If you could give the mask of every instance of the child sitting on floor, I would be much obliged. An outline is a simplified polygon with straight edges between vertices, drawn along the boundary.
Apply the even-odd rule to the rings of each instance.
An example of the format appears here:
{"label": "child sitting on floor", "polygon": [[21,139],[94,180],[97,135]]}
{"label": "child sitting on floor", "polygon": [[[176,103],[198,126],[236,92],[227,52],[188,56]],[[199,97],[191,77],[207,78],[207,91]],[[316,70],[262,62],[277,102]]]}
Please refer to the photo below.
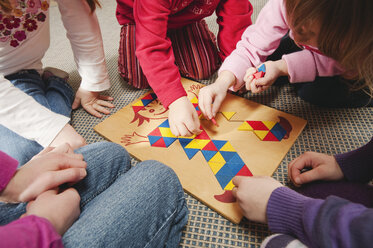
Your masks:
{"label": "child sitting on floor", "polygon": [[[252,7],[249,1],[219,0],[192,0],[186,1],[164,0],[117,0],[118,5],[116,15],[120,25],[122,25],[118,64],[121,76],[136,88],[145,88],[150,85],[162,103],[165,108],[169,108],[169,122],[172,133],[177,136],[189,136],[199,132],[200,123],[195,109],[186,96],[186,92],[182,86],[180,75],[194,79],[205,79],[211,76],[220,65],[220,59],[224,60],[233,50],[246,27],[251,24]],[[215,42],[215,37],[209,30],[203,18],[212,15],[216,9],[217,21],[220,27],[218,37],[219,54]]]}
{"label": "child sitting on floor", "polygon": [[85,145],[85,140],[68,124],[72,106],[76,108],[81,103],[86,110],[93,115],[100,117],[100,112],[106,114],[110,112],[103,107],[113,107],[113,105],[105,100],[112,100],[112,97],[102,96],[100,92],[110,87],[105,60],[101,35],[97,18],[93,12],[98,0],[81,0],[77,1],[63,0],[56,1],[60,10],[62,19],[67,32],[82,81],[74,99],[74,91],[67,82],[68,74],[58,69],[51,69],[43,70],[41,61],[49,45],[49,1],[38,0],[30,1],[23,0],[17,1],[2,0],[0,4],[0,131],[1,140],[0,150],[15,158],[23,165],[47,145],[56,146],[67,142],[75,148]]}
{"label": "child sitting on floor", "polygon": [[[282,185],[274,179],[269,177],[239,177],[232,179],[235,186],[232,192],[236,197],[245,217],[251,220],[268,224],[270,230],[281,235],[271,236],[264,241],[262,247],[285,247],[287,243],[291,247],[304,247],[303,243],[309,247],[370,247],[373,241],[373,187],[367,184],[373,177],[373,138],[368,144],[356,150],[346,153],[333,156],[312,152],[305,153],[291,162],[288,169],[289,177],[294,184],[298,186],[312,182],[314,183],[300,190],[302,195]],[[330,183],[314,182],[318,180],[335,181]],[[312,168],[304,173],[303,171],[307,168]]]}
{"label": "child sitting on floor", "polygon": [[[373,80],[373,58],[372,54],[373,38],[372,2],[365,0],[361,1],[299,0],[270,0],[261,11],[255,24],[247,28],[236,48],[229,57],[227,57],[219,71],[219,75],[214,84],[201,89],[199,96],[199,106],[204,115],[210,119],[215,116],[225,96],[228,89],[237,90],[246,85],[247,89],[255,93],[263,91],[273,84],[279,76],[288,76],[290,83],[307,82],[311,83],[297,84],[298,95],[303,99],[322,106],[337,107],[348,107],[373,106],[372,96]],[[284,55],[278,60],[265,62],[268,56],[273,54],[281,43],[289,45],[290,40],[290,45],[295,42],[302,50]],[[253,75],[263,62],[266,69],[264,77],[255,79]],[[351,92],[346,83],[356,90]],[[276,51],[277,56],[284,52]]]}

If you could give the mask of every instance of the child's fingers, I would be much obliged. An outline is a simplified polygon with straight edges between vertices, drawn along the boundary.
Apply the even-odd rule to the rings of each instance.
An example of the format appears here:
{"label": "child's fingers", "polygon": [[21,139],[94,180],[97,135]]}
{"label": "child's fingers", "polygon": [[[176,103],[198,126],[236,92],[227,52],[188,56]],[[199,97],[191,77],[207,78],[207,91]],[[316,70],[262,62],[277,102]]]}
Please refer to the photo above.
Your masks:
{"label": "child's fingers", "polygon": [[301,185],[307,183],[320,179],[320,176],[319,167],[317,167],[302,173],[296,176],[294,176],[294,181],[297,185]]}
{"label": "child's fingers", "polygon": [[[209,118],[208,115],[211,114],[211,109],[212,97],[207,91],[207,87],[201,89],[198,97],[198,101],[199,107],[201,111],[205,117]],[[210,109],[209,107],[210,105]]]}
{"label": "child's fingers", "polygon": [[253,93],[259,93],[260,91],[261,90],[257,87],[256,83],[256,79],[255,81],[254,79],[250,85],[251,91]]}
{"label": "child's fingers", "polygon": [[216,116],[217,113],[225,97],[226,96],[217,96],[214,100],[212,107],[212,115],[210,119]]}

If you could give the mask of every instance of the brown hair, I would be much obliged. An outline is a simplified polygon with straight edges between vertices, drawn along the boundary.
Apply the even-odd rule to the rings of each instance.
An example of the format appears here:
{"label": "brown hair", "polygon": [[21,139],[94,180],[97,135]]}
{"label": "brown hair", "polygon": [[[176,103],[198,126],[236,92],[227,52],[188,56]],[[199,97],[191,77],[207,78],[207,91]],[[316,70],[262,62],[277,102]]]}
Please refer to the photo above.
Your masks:
{"label": "brown hair", "polygon": [[[10,2],[10,0],[0,0],[0,6],[1,10],[7,13],[14,9],[13,8]],[[95,11],[96,7],[96,6],[101,7],[99,0],[86,0],[90,8],[92,13]]]}
{"label": "brown hair", "polygon": [[318,37],[317,38],[318,48],[323,54],[336,60],[345,68],[348,74],[354,71],[356,83],[351,87],[357,89],[367,88],[371,97],[373,94],[373,17],[372,13],[373,9],[373,0],[284,0],[285,4],[288,23],[295,36],[299,36],[300,42],[305,41],[316,34],[311,31],[310,27],[315,25],[319,27]]}

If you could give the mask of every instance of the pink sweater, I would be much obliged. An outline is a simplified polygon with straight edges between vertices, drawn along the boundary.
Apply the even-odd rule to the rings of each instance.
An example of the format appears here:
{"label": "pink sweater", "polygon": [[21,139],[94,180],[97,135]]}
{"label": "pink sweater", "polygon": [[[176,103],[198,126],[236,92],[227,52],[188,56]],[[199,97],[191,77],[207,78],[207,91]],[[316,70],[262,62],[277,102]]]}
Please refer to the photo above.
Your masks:
{"label": "pink sweater", "polygon": [[[219,74],[222,71],[231,71],[236,77],[237,81],[233,88],[236,90],[242,87],[243,83],[243,78],[247,69],[250,67],[257,66],[264,62],[268,56],[272,54],[278,47],[282,38],[290,30],[291,39],[293,36],[286,19],[286,12],[283,0],[269,0],[260,13],[255,24],[248,27],[244,32],[234,51],[228,56],[219,70]],[[291,83],[298,82],[305,82],[314,81],[316,76],[328,76],[339,75],[343,73],[343,68],[334,60],[316,52],[309,50],[304,50],[286,55],[282,57],[287,63],[289,74],[289,79]]]}
{"label": "pink sweater", "polygon": [[[0,226],[0,248],[5,247],[63,247],[61,237],[55,230],[49,221],[43,218],[31,215],[14,221],[4,226]],[[17,161],[1,151],[0,152],[0,192],[4,189],[16,171],[18,163]]]}

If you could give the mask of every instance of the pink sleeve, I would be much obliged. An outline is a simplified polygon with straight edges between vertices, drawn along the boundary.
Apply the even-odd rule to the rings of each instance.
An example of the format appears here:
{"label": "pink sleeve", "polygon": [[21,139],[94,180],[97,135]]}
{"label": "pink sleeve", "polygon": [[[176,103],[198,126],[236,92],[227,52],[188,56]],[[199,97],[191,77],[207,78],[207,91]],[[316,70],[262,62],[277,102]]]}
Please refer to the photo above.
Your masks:
{"label": "pink sleeve", "polygon": [[217,16],[217,23],[219,24],[218,43],[220,53],[219,54],[223,61],[235,48],[237,43],[240,39],[245,29],[252,24],[251,17],[253,12],[253,8],[249,1],[222,0],[216,10]]}
{"label": "pink sleeve", "polygon": [[237,81],[232,90],[240,89],[243,84],[243,78],[247,69],[253,66],[257,66],[265,61],[267,57],[273,53],[279,45],[282,37],[288,32],[289,28],[286,21],[285,8],[283,4],[283,0],[270,0],[263,8],[260,13],[255,24],[248,27],[244,32],[241,39],[237,44],[236,49],[226,59],[220,69],[219,73],[226,70],[232,72],[236,77]]}
{"label": "pink sleeve", "polygon": [[320,76],[322,77],[338,75],[342,74],[344,71],[342,67],[334,60],[326,56],[307,50],[303,50],[301,51],[284,55],[282,58],[286,61],[288,69],[289,75],[289,80],[291,83],[298,82],[310,82],[315,80],[316,76]]}
{"label": "pink sleeve", "polygon": [[2,191],[6,186],[9,182],[10,180],[13,176],[16,171],[18,165],[18,161],[9,156],[5,153],[1,151],[0,152],[0,167],[1,165],[0,174],[0,191]]}
{"label": "pink sleeve", "polygon": [[44,247],[52,247],[56,248],[63,247],[61,237],[54,229],[50,222],[43,218],[31,215],[17,220],[10,223],[4,226],[0,226],[0,248],[11,247],[26,247],[30,248],[35,247],[39,248]]}
{"label": "pink sleeve", "polygon": [[187,95],[181,83],[181,77],[178,69],[174,62],[174,55],[170,40],[167,36],[167,29],[168,17],[170,14],[171,2],[164,0],[155,1],[153,0],[143,0],[134,2],[134,16],[136,24],[136,55],[139,61],[143,71],[150,85],[166,109],[174,100]]}

